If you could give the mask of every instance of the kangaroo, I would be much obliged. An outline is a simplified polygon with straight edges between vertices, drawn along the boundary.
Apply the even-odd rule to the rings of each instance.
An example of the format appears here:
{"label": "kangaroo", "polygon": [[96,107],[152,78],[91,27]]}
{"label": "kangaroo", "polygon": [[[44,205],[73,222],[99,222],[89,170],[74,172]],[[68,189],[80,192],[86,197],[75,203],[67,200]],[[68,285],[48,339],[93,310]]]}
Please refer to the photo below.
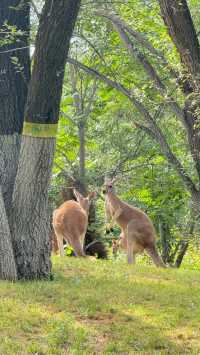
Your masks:
{"label": "kangaroo", "polygon": [[83,197],[78,191],[74,189],[73,192],[77,200],[78,201],[70,200],[65,202],[57,209],[53,213],[53,227],[57,238],[60,256],[64,256],[63,239],[71,246],[73,247],[76,256],[81,256],[85,257],[86,255],[84,251],[84,244],[85,236],[88,224],[88,218],[89,210],[91,202],[96,196],[96,192],[90,193],[87,197]]}
{"label": "kangaroo", "polygon": [[[116,195],[114,191],[114,185],[113,187],[114,180],[111,181],[107,181],[104,185],[103,193],[105,194],[105,208],[107,220],[111,219],[113,223],[114,221],[120,227],[122,232],[118,243],[118,247],[120,246],[127,250],[127,256],[129,264],[135,263],[135,255],[144,251],[144,249],[152,259],[154,263],[157,267],[166,267],[158,253],[156,247],[156,233],[153,225],[151,221],[147,215],[143,211],[124,202],[119,199]],[[117,244],[115,242],[114,248],[116,253],[116,248]]]}

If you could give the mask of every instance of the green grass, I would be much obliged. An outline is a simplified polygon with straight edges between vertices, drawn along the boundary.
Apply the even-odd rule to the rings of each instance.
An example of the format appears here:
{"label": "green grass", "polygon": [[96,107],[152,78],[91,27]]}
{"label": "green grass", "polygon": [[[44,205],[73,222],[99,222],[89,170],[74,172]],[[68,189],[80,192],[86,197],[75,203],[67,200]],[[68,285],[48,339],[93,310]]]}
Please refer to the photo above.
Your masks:
{"label": "green grass", "polygon": [[48,354],[144,354],[200,354],[200,270],[175,270],[171,269],[163,270],[156,269],[152,266],[129,266],[123,261],[104,261],[84,259],[54,257],[54,268],[55,280],[47,282],[36,282],[18,283],[0,282],[0,355],[33,354],[37,355]]}

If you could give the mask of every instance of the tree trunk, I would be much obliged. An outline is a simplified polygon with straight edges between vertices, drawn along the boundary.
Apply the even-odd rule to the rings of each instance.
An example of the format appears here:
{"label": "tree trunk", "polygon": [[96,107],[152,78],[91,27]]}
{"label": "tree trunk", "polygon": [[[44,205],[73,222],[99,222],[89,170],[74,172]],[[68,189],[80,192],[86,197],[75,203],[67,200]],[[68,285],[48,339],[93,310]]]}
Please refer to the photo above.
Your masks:
{"label": "tree trunk", "polygon": [[[0,9],[0,28],[4,30],[0,39],[5,44],[0,47],[0,143],[1,147],[0,156],[0,182],[4,199],[6,211],[10,210],[15,178],[17,170],[18,160],[20,148],[20,136],[22,131],[24,115],[24,110],[27,97],[28,85],[30,77],[29,35],[30,29],[30,7],[29,0],[25,0],[22,5],[21,0],[1,0]],[[13,39],[9,38],[9,29],[3,24],[8,23],[9,26],[15,26],[18,30],[23,31],[23,35],[18,35]],[[23,48],[22,50],[15,50],[15,49]]]}
{"label": "tree trunk", "polygon": [[200,181],[200,133],[199,120],[200,116],[199,112],[200,104],[200,46],[197,34],[186,0],[181,0],[177,1],[173,0],[158,0],[163,18],[171,37],[178,50],[183,67],[183,79],[181,85],[183,91],[186,97],[184,111],[185,121],[188,138],[188,142],[191,150],[191,154],[194,160],[199,179]]}
{"label": "tree trunk", "polygon": [[82,90],[78,90],[78,73],[75,67],[70,65],[69,67],[70,69],[70,76],[72,89],[73,93],[73,97],[76,119],[78,122],[78,126],[79,148],[79,177],[80,178],[75,180],[77,181],[79,180],[79,184],[78,189],[81,194],[86,195],[87,191],[86,183],[85,178],[85,130],[86,120],[84,116],[84,107],[82,94]]}
{"label": "tree trunk", "polygon": [[179,268],[180,267],[184,257],[188,248],[189,244],[189,242],[187,241],[182,241],[180,244],[180,248],[177,258],[176,257],[175,267]]}
{"label": "tree trunk", "polygon": [[163,18],[166,25],[169,33],[180,54],[181,60],[185,67],[192,76],[192,84],[194,84],[197,80],[200,84],[200,79],[199,75],[200,71],[200,48],[198,38],[186,0],[158,0]]}
{"label": "tree trunk", "polygon": [[80,143],[79,151],[79,177],[82,191],[81,192],[81,193],[86,194],[86,190],[87,190],[86,186],[85,175],[85,126],[83,122],[79,122],[78,130],[79,134],[79,145]]}
{"label": "tree trunk", "polygon": [[10,229],[9,229],[7,217],[5,208],[4,203],[2,192],[0,190],[0,279],[6,280],[10,280],[15,281],[17,278],[17,273],[16,268],[13,251],[11,240]]}
{"label": "tree trunk", "polygon": [[55,145],[55,139],[51,138],[41,139],[25,136],[22,139],[22,147],[21,151],[18,171],[13,199],[13,203],[14,221],[12,227],[13,243],[17,265],[18,277],[29,279],[45,278],[49,275],[51,267],[50,260],[51,243],[49,238],[50,232],[50,220],[48,206],[48,188],[51,175],[51,170],[53,162],[53,157]]}
{"label": "tree trunk", "polygon": [[200,210],[200,193],[199,191],[196,191],[192,194],[191,198],[190,207],[192,219],[196,222],[194,223],[199,223],[198,220],[199,222]]}
{"label": "tree trunk", "polygon": [[170,234],[170,230],[168,224],[161,220],[160,219],[159,228],[161,241],[162,249],[162,261],[163,259],[164,263],[172,261],[170,259],[170,241],[171,237]]}
{"label": "tree trunk", "polygon": [[20,155],[19,166],[13,196],[13,204],[11,220],[13,241],[15,248],[15,257],[19,279],[34,279],[49,278],[51,269],[50,254],[51,249],[50,236],[50,227],[48,203],[48,189],[50,181],[55,145],[55,131],[59,116],[59,108],[62,90],[62,86],[64,74],[65,63],[68,52],[70,40],[80,5],[80,0],[61,0],[57,2],[50,0],[46,0],[40,20],[39,28],[36,40],[36,46],[33,71],[30,83],[25,114],[24,136],[22,140]]}
{"label": "tree trunk", "polygon": [[[16,177],[20,147],[20,136],[22,131],[25,103],[27,98],[28,84],[30,77],[29,37],[30,27],[30,5],[28,0],[24,1],[23,6],[20,0],[2,0],[0,6],[0,24],[2,45],[0,47],[0,144],[1,148],[0,153],[0,221],[1,227],[0,250],[0,279],[16,280],[17,276],[9,225],[7,216],[10,211],[15,178]],[[9,27],[6,25],[15,26],[17,31],[24,31],[20,36],[19,34],[13,39],[9,34]],[[23,47],[23,51],[18,49]]]}
{"label": "tree trunk", "polygon": [[191,211],[191,219],[189,224],[189,228],[188,235],[186,240],[181,240],[179,243],[178,251],[178,255],[177,255],[175,263],[175,267],[179,268],[181,265],[184,257],[186,253],[189,246],[189,244],[190,240],[194,234],[195,224],[196,226],[196,220],[197,219],[193,218],[193,215]]}

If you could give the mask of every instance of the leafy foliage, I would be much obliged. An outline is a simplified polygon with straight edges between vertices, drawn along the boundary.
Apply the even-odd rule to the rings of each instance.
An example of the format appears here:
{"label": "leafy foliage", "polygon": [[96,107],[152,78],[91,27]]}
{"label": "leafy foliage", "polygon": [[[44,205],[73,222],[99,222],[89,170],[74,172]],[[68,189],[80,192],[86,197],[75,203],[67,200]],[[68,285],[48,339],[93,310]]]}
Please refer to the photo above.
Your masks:
{"label": "leafy foliage", "polygon": [[[159,144],[138,127],[138,123],[145,125],[142,116],[124,95],[99,81],[87,122],[86,127],[86,180],[89,188],[101,190],[105,175],[116,175],[120,177],[118,183],[117,190],[122,199],[139,207],[146,211],[153,220],[159,235],[161,222],[167,224],[175,247],[177,240],[188,238],[190,221],[189,206],[190,195],[184,186],[182,181],[175,170],[161,153]],[[100,1],[82,2],[82,9],[71,46],[71,55],[86,65],[97,70],[102,74],[115,81],[132,92],[148,110],[165,136],[170,148],[179,160],[194,182],[198,182],[193,159],[189,150],[185,130],[174,114],[166,104],[166,97],[157,90],[138,60],[129,54],[115,28],[109,20],[99,15],[99,11],[104,10],[108,13],[115,13],[131,28],[143,35],[158,52],[163,54],[168,62],[167,66],[163,65],[162,60],[151,53],[140,43],[134,42],[129,35],[133,45],[143,55],[147,57],[149,62],[156,70],[159,76],[167,88],[167,93],[182,106],[184,97],[182,93],[170,71],[181,72],[181,66],[178,54],[171,40],[161,17],[157,1],[130,0],[122,3],[117,1],[104,2]],[[78,119],[75,110],[72,86],[68,79],[69,67],[67,72],[61,109],[61,116],[55,161],[53,185],[57,185],[61,188],[65,181],[64,174],[75,176],[79,176],[79,152],[80,144],[78,134]],[[78,91],[85,90],[92,85],[93,78],[76,67],[79,79],[78,86]],[[197,1],[190,1],[190,6],[197,28],[199,7]],[[104,219],[103,203],[99,200],[98,207],[98,218],[103,229]]]}

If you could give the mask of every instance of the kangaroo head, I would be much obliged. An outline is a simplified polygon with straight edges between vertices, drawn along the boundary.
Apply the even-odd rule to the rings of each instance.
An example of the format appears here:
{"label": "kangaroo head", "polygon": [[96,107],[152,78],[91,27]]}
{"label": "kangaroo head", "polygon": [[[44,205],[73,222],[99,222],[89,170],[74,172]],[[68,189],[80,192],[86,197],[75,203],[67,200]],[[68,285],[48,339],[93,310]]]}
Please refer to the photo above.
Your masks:
{"label": "kangaroo head", "polygon": [[74,188],[73,192],[77,200],[77,201],[83,210],[85,210],[87,214],[89,213],[89,209],[92,201],[96,196],[96,192],[93,192],[89,193],[87,197],[85,197],[75,189]]}
{"label": "kangaroo head", "polygon": [[105,182],[103,186],[103,194],[106,194],[110,192],[114,192],[114,183],[116,180],[116,178],[111,179],[113,180],[109,179],[105,179]]}

